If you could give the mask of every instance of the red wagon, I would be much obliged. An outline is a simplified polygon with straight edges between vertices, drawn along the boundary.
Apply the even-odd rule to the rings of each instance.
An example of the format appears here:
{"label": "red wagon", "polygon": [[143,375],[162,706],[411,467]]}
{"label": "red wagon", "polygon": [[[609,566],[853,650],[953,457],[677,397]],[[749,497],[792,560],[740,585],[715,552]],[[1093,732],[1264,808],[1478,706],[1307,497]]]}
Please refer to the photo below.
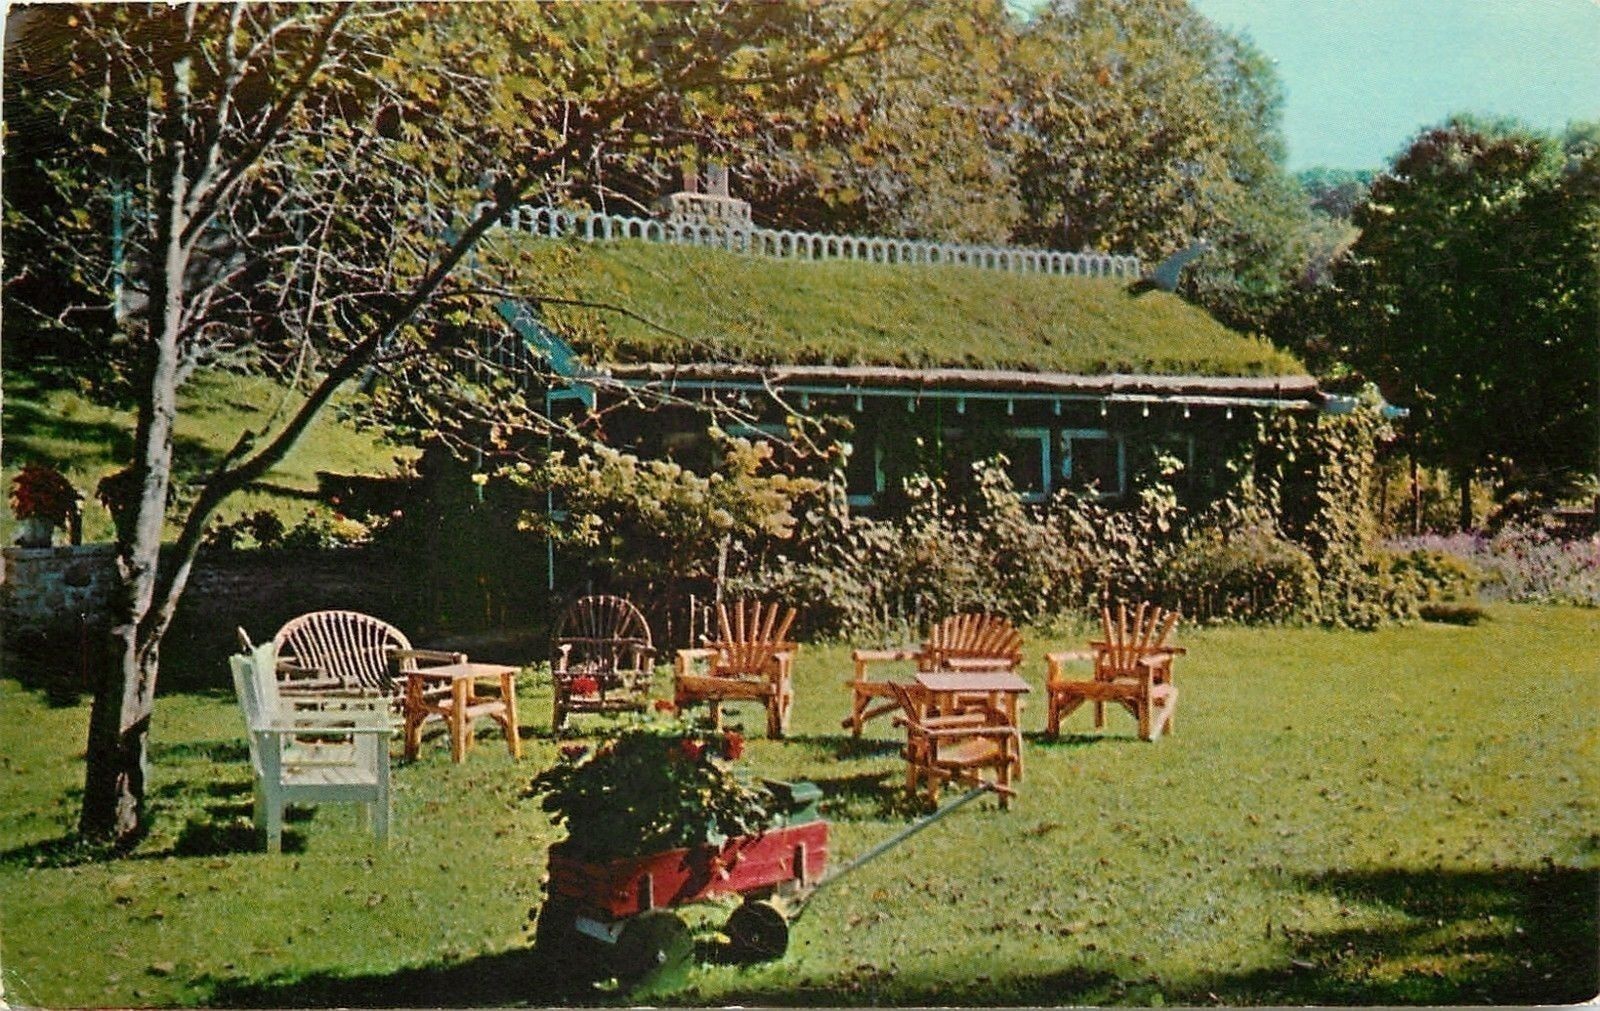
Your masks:
{"label": "red wagon", "polygon": [[777,957],[787,947],[788,921],[780,899],[801,897],[824,878],[827,867],[828,823],[815,813],[822,792],[810,783],[768,783],[786,796],[791,811],[782,823],[757,834],[732,838],[719,847],[705,846],[599,861],[587,859],[568,841],[550,847],[547,899],[539,914],[536,943],[544,950],[571,956],[583,951],[591,968],[603,969],[634,987],[686,964],[694,944],[688,927],[672,908],[734,894],[746,900],[733,911],[724,929],[736,954],[745,957]]}

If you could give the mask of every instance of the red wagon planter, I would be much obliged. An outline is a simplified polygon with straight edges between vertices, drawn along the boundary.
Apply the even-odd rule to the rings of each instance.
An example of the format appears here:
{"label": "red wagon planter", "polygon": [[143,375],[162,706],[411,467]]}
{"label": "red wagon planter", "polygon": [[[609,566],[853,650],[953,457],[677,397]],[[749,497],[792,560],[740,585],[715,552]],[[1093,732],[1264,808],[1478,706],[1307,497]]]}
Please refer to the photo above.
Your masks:
{"label": "red wagon planter", "polygon": [[577,913],[599,920],[621,920],[653,909],[670,907],[726,895],[760,893],[790,882],[803,886],[821,879],[827,867],[828,822],[817,820],[805,824],[773,829],[758,835],[735,837],[719,848],[705,847],[678,849],[647,855],[592,862],[583,858],[568,841],[553,845],[549,852],[549,892],[551,899],[570,903]]}

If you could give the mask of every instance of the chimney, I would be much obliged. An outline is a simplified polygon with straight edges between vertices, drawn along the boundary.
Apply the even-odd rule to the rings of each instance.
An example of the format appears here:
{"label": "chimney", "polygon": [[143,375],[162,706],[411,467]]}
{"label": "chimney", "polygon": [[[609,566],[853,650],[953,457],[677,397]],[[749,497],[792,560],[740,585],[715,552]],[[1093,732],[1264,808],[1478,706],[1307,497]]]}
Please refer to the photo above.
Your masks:
{"label": "chimney", "polygon": [[707,186],[707,195],[724,198],[729,198],[729,189],[728,172],[725,165],[718,163],[708,163],[706,168]]}

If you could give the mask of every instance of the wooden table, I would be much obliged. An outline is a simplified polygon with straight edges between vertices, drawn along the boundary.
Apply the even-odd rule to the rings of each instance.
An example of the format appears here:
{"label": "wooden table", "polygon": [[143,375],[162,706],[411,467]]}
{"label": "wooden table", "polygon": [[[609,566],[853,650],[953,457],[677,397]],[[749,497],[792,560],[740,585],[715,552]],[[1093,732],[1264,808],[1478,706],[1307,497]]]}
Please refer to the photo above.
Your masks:
{"label": "wooden table", "polygon": [[[505,732],[509,750],[514,759],[521,759],[515,691],[516,667],[496,664],[462,662],[408,672],[405,709],[405,757],[414,760],[420,748],[421,724],[430,716],[438,715],[445,719],[449,728],[452,760],[460,763],[472,744],[471,725],[477,718],[487,716],[499,723]],[[475,688],[480,681],[497,681],[500,694],[479,696]],[[449,697],[439,697],[427,692],[427,687],[449,684]]]}
{"label": "wooden table", "polygon": [[941,711],[954,708],[959,698],[981,696],[990,704],[1005,713],[1013,726],[1017,726],[1018,697],[1031,690],[1027,682],[1013,671],[995,668],[991,661],[987,667],[955,661],[956,669],[919,672],[915,675],[916,682],[933,694],[935,704]]}

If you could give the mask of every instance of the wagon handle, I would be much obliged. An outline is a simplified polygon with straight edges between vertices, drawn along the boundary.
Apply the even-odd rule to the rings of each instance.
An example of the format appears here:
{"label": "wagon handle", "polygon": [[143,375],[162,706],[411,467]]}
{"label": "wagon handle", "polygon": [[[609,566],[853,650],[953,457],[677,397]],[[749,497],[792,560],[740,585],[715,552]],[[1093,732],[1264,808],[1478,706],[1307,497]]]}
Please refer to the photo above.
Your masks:
{"label": "wagon handle", "polygon": [[823,877],[804,897],[790,919],[797,920],[808,906],[811,898],[828,885],[874,859],[983,794],[994,791],[994,786],[986,782],[971,789],[967,793],[925,816],[895,835],[871,848],[835,871]]}

